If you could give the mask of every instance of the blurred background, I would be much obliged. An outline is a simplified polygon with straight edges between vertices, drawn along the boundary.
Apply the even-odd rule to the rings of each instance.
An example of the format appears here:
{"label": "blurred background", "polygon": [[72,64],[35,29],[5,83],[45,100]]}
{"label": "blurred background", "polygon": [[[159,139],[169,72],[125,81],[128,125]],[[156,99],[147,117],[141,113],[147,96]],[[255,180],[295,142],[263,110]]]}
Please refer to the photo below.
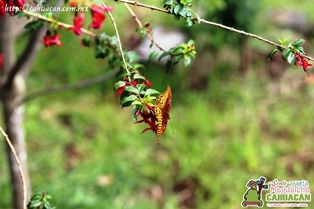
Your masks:
{"label": "blurred background", "polygon": [[[152,87],[162,92],[170,85],[173,92],[171,119],[159,146],[153,132],[140,133],[147,125],[133,123],[130,108],[121,109],[118,98],[113,91],[113,83],[121,78],[115,78],[85,89],[42,96],[27,102],[25,124],[29,168],[33,191],[45,191],[53,197],[51,201],[57,208],[76,209],[106,208],[145,209],[163,208],[167,209],[186,208],[240,208],[247,181],[265,176],[267,180],[308,180],[312,191],[314,191],[314,131],[312,123],[314,112],[311,108],[314,104],[314,74],[308,78],[301,68],[282,62],[280,53],[275,56],[273,61],[267,61],[267,55],[274,47],[257,40],[204,24],[186,28],[183,20],[178,22],[168,15],[137,7],[132,7],[142,21],[151,23],[156,40],[165,48],[171,48],[176,40],[195,39],[197,57],[187,69],[181,63],[166,73],[164,63],[145,63],[145,40],[138,40],[137,24],[122,4],[117,4],[107,1],[107,5],[115,6],[113,11],[125,48],[139,52],[146,67],[142,72],[152,83]],[[286,38],[292,42],[299,38],[306,39],[305,50],[313,58],[314,18],[314,8],[311,0],[296,1],[290,0],[210,0],[193,1],[193,11],[199,13],[202,18],[256,34],[273,41]],[[105,73],[107,60],[95,60],[93,49],[80,46],[80,41],[67,31],[60,31],[63,47],[42,48],[32,68],[27,81],[27,91],[31,92],[47,87],[74,83]],[[11,209],[9,175],[5,154],[0,154],[0,209]],[[17,55],[21,52],[28,39],[22,34],[16,44]],[[61,20],[72,23],[73,13],[61,13]],[[109,17],[103,26],[108,34],[114,35]],[[149,0],[144,3],[160,7],[161,2]],[[4,143],[0,143],[0,153],[4,153]],[[313,201],[308,207],[314,207]]]}

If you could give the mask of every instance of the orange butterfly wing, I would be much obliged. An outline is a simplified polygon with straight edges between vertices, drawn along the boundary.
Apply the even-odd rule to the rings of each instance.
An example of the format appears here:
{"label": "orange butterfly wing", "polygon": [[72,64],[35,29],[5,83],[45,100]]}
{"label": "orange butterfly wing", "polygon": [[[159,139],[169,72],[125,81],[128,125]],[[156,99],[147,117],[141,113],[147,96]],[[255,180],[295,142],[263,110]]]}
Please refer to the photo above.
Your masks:
{"label": "orange butterfly wing", "polygon": [[156,101],[154,105],[154,110],[153,108],[157,121],[157,134],[158,136],[162,136],[165,131],[167,124],[167,123],[170,118],[169,114],[170,112],[172,98],[172,94],[170,86],[167,86],[167,90],[163,93],[158,95],[156,99]]}

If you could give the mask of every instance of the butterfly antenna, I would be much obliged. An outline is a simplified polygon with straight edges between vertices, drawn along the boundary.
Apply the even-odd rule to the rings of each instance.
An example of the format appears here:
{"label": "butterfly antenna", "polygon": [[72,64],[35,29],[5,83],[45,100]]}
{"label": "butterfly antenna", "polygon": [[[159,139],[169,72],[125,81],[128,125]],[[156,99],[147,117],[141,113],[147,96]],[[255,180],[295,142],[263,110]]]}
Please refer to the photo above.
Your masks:
{"label": "butterfly antenna", "polygon": [[161,144],[160,140],[157,134],[156,133],[156,137],[159,145]]}

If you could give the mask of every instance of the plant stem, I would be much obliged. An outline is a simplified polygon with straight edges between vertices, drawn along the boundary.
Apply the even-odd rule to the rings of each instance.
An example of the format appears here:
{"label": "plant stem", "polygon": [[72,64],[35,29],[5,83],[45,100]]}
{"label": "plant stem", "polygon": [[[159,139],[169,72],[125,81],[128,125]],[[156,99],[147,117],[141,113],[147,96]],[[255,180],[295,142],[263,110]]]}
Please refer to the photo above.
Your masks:
{"label": "plant stem", "polygon": [[[107,13],[108,13],[111,20],[112,24],[114,28],[115,33],[117,37],[118,44],[120,52],[124,65],[125,69],[129,82],[131,82],[130,74],[131,76],[131,74],[127,66],[127,64],[124,56],[121,42],[117,27],[114,19],[110,11],[107,11]],[[101,2],[104,7],[107,7],[102,0]]]}
{"label": "plant stem", "polygon": [[13,153],[15,160],[18,166],[19,172],[21,177],[23,190],[23,208],[26,209],[26,186],[23,172],[20,161],[16,153],[15,149],[10,140],[8,137],[8,135],[3,131],[2,127],[0,127],[0,131],[5,138],[10,148],[12,153]]}
{"label": "plant stem", "polygon": [[[128,5],[129,4],[124,3],[125,6],[133,17],[138,24],[140,28],[143,28],[143,26],[141,22],[137,16],[134,12]],[[161,47],[158,43],[156,43],[152,36],[151,31],[149,33],[147,30],[146,34],[147,38],[159,49],[162,51],[166,52],[166,50]]]}

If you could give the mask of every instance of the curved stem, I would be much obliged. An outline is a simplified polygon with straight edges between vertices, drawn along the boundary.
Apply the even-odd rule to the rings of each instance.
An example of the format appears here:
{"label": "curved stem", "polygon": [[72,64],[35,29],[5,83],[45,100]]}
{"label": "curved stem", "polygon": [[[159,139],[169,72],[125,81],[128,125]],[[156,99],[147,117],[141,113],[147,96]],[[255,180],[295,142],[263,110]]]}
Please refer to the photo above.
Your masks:
{"label": "curved stem", "polygon": [[[125,6],[133,17],[138,24],[140,28],[143,28],[143,26],[141,22],[137,16],[134,12],[128,5],[129,4],[124,3]],[[156,43],[152,36],[151,31],[147,32],[146,31],[146,36],[156,47],[162,51],[166,52],[166,50],[161,47],[158,43]]]}
{"label": "curved stem", "polygon": [[20,161],[16,153],[15,149],[10,140],[8,137],[8,135],[3,131],[2,127],[0,127],[0,131],[5,138],[10,148],[12,153],[13,153],[15,160],[18,166],[19,172],[21,177],[23,190],[23,208],[26,209],[26,187],[25,180],[23,172]]}
{"label": "curved stem", "polygon": [[[125,70],[126,71],[129,82],[131,82],[130,75],[131,75],[129,69],[128,69],[126,61],[124,56],[121,42],[117,27],[114,19],[110,11],[107,11],[108,14],[111,20],[112,24],[114,28],[115,33],[117,37],[118,44],[121,56],[124,64]],[[102,0],[101,2],[104,7],[107,7]]]}

